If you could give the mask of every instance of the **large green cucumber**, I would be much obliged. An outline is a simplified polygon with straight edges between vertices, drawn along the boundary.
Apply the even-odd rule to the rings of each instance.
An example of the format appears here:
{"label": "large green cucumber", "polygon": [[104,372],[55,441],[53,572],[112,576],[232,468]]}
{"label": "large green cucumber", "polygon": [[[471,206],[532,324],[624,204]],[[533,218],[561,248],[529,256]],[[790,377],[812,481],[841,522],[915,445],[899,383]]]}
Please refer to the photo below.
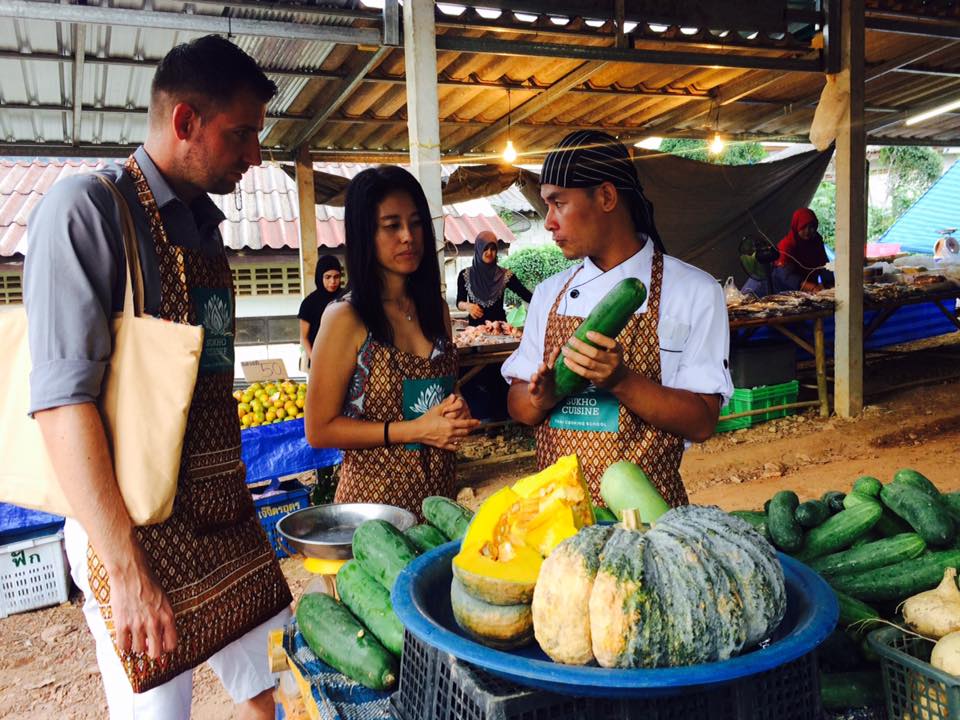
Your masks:
{"label": "large green cucumber", "polygon": [[871,476],[862,476],[853,482],[852,492],[858,492],[873,498],[878,498],[883,484],[876,478]]}
{"label": "large green cucumber", "polygon": [[779,549],[789,553],[795,552],[802,547],[804,538],[802,529],[795,516],[795,512],[799,504],[797,495],[793,491],[785,490],[776,493],[771,499],[767,516],[767,527],[775,546]]}
{"label": "large green cucumber", "polygon": [[336,576],[336,588],[341,601],[377,638],[394,655],[398,656],[402,653],[404,628],[393,610],[389,592],[369,575],[361,566],[357,560],[351,559],[341,567]]}
{"label": "large green cucumber", "polygon": [[[887,508],[883,506],[883,513],[872,530],[882,537],[892,537],[899,534],[912,532],[912,527]],[[878,490],[878,496],[874,497],[858,491],[854,491],[846,495],[843,500],[844,507],[848,508],[865,503],[874,503],[879,502],[879,494],[882,489]]]}
{"label": "large green cucumber", "polygon": [[802,503],[795,509],[795,517],[798,523],[804,528],[811,528],[816,527],[823,523],[831,514],[826,504],[820,500],[813,499]]}
{"label": "large green cucumber", "polygon": [[837,590],[864,601],[901,600],[923,591],[931,589],[939,584],[947,567],[960,567],[960,550],[942,550],[891,565],[859,573],[830,576],[826,579]]}
{"label": "large green cucumber", "polygon": [[956,535],[956,525],[940,500],[913,486],[902,482],[894,482],[884,487],[881,492],[881,500],[893,513],[905,520],[929,545],[944,546],[951,544]]}
{"label": "large green cucumber", "polygon": [[831,513],[837,513],[843,510],[844,508],[843,502],[845,498],[845,493],[838,491],[832,490],[824,493],[821,499],[827,506]]}
{"label": "large green cucumber", "polygon": [[956,522],[960,523],[960,492],[950,492],[941,495],[942,504],[947,511]]}
{"label": "large green cucumber", "polygon": [[882,515],[882,509],[879,503],[870,501],[846,509],[832,516],[819,526],[810,530],[804,539],[803,548],[795,555],[800,561],[807,562],[813,559],[849,547],[855,540],[873,527]]}
{"label": "large green cucumber", "polygon": [[[587,317],[574,332],[572,336],[590,345],[594,344],[586,337],[588,332],[593,331],[612,339],[617,337],[646,298],[647,291],[643,283],[635,278],[625,278],[618,283],[600,300]],[[568,368],[560,354],[554,366],[555,394],[559,399],[580,392],[587,387],[588,381]]]}
{"label": "large green cucumber", "polygon": [[335,669],[368,688],[376,690],[387,690],[395,684],[398,672],[396,659],[350,612],[345,606],[330,596],[322,593],[308,593],[301,597],[296,610],[296,618],[299,629],[310,649],[322,660]]}
{"label": "large green cucumber", "polygon": [[882,675],[879,669],[868,671],[858,671],[824,674],[820,675],[821,702],[824,708],[830,710],[845,710],[851,708],[883,705],[885,701],[885,695]]}
{"label": "large green cucumber", "polygon": [[814,559],[809,563],[810,567],[822,575],[835,575],[866,571],[918,557],[925,551],[927,545],[917,533],[905,533],[893,537],[880,539],[854,548]]}
{"label": "large green cucumber", "polygon": [[426,552],[447,543],[447,538],[436,528],[429,524],[426,523],[414,526],[404,531],[404,535],[415,545],[420,552]]}
{"label": "large green cucumber", "polygon": [[936,499],[940,498],[941,494],[939,490],[932,481],[918,471],[908,468],[904,468],[897,471],[893,477],[893,482],[907,484],[923,492]]}
{"label": "large green cucumber", "polygon": [[844,593],[833,589],[838,601],[839,611],[838,626],[845,629],[855,624],[853,630],[859,634],[868,626],[868,621],[880,620],[880,614],[871,606]]}
{"label": "large green cucumber", "polygon": [[392,525],[384,520],[366,520],[355,530],[352,545],[354,557],[368,574],[390,592],[398,575],[417,555],[417,550],[411,541]]}
{"label": "large green cucumber", "polygon": [[438,529],[450,540],[461,539],[465,534],[474,514],[470,510],[443,496],[429,496],[423,499],[421,508],[424,518],[432,525]]}

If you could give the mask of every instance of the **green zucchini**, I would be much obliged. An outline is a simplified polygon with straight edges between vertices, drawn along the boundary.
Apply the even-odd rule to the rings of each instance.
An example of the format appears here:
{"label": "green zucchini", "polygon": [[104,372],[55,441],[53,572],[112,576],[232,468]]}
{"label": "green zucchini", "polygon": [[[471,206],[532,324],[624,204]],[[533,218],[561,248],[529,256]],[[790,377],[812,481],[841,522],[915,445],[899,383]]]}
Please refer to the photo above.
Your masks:
{"label": "green zucchini", "polygon": [[[612,339],[617,337],[646,299],[647,290],[642,282],[635,278],[629,277],[620,281],[600,300],[587,317],[576,329],[572,336],[590,345],[594,345],[587,337],[587,332],[594,331]],[[588,381],[568,368],[560,354],[554,366],[555,396],[561,398],[580,392],[587,387]]]}
{"label": "green zucchini", "polygon": [[871,606],[844,593],[833,589],[838,601],[839,609],[838,625],[845,629],[855,624],[854,630],[859,634],[868,625],[868,621],[880,620],[880,614]]}
{"label": "green zucchini", "polygon": [[893,477],[893,482],[907,484],[925,493],[934,498],[939,499],[941,494],[936,485],[920,472],[909,468],[905,468],[897,471]]}
{"label": "green zucchini", "polygon": [[810,500],[802,503],[795,509],[795,518],[802,528],[812,528],[821,524],[830,516],[830,512],[825,503],[819,500]]}
{"label": "green zucchini", "polygon": [[740,518],[755,528],[758,529],[766,524],[767,519],[766,514],[760,511],[748,510],[734,510],[727,513],[732,516]]}
{"label": "green zucchini", "polygon": [[368,574],[390,592],[398,575],[417,555],[416,546],[391,524],[383,520],[366,520],[355,530],[352,545],[354,557]]}
{"label": "green zucchini", "polygon": [[593,512],[595,522],[617,522],[617,516],[610,510],[604,506],[591,505]]}
{"label": "green zucchini", "polygon": [[831,576],[826,579],[834,588],[857,599],[867,601],[901,600],[923,591],[931,589],[940,584],[946,567],[960,567],[960,550],[943,550],[926,554],[920,557],[879,568],[858,573]]}
{"label": "green zucchini", "polygon": [[793,491],[785,490],[776,493],[771,499],[767,516],[767,526],[775,546],[779,549],[789,553],[794,553],[802,547],[804,538],[802,529],[795,516],[795,512],[799,504],[798,496]]}
{"label": "green zucchini", "polygon": [[951,516],[956,522],[960,522],[960,491],[941,494],[941,500],[944,507]]}
{"label": "green zucchini", "polygon": [[863,494],[873,498],[878,498],[883,484],[877,478],[870,476],[862,476],[853,482],[852,490]]}
{"label": "green zucchini", "polygon": [[470,510],[455,502],[445,497],[439,496],[427,496],[422,502],[421,508],[424,518],[432,525],[438,529],[450,540],[459,540],[465,535],[473,514]]}
{"label": "green zucchini", "polygon": [[357,617],[390,652],[399,657],[402,651],[404,628],[393,610],[389,592],[377,582],[362,568],[357,560],[351,559],[341,567],[336,576],[336,587],[338,595],[343,604]]}
{"label": "green zucchini", "polygon": [[447,543],[447,538],[436,528],[429,524],[426,523],[414,526],[404,531],[404,535],[413,543],[420,552],[426,552]]}
{"label": "green zucchini", "polygon": [[824,674],[820,674],[820,687],[822,704],[825,709],[832,710],[838,710],[859,707],[868,707],[885,705],[885,696],[882,675],[879,669],[868,671],[856,671]]}
{"label": "green zucchini", "polygon": [[[906,523],[887,508],[883,506],[883,511],[880,518],[877,522],[873,529],[879,537],[892,537],[899,534],[912,532],[911,526]],[[854,491],[848,494],[843,501],[846,508],[867,502],[878,502],[879,498],[872,497],[861,492]]]}
{"label": "green zucchini", "polygon": [[882,502],[895,514],[905,520],[929,545],[944,546],[951,544],[956,535],[956,527],[953,519],[939,500],[911,485],[900,482],[894,482],[884,487],[881,493]]}
{"label": "green zucchini", "polygon": [[838,513],[844,509],[843,503],[845,496],[844,492],[836,491],[826,491],[821,498],[821,501],[826,504],[831,513]]}
{"label": "green zucchini", "polygon": [[807,562],[813,559],[849,547],[855,540],[873,527],[881,516],[883,510],[878,502],[867,502],[844,510],[828,518],[823,524],[810,530],[805,537],[802,549],[796,556],[800,561]]}
{"label": "green zucchini", "polygon": [[322,593],[309,593],[302,596],[297,606],[296,617],[299,630],[311,650],[322,660],[335,669],[366,687],[376,690],[387,690],[395,684],[398,674],[398,668],[396,660],[371,633],[367,631],[345,606],[330,596]]}
{"label": "green zucchini", "polygon": [[894,537],[877,540],[858,547],[814,559],[809,563],[810,567],[822,575],[837,575],[864,571],[918,557],[923,554],[926,544],[920,536],[914,533],[905,533]]}

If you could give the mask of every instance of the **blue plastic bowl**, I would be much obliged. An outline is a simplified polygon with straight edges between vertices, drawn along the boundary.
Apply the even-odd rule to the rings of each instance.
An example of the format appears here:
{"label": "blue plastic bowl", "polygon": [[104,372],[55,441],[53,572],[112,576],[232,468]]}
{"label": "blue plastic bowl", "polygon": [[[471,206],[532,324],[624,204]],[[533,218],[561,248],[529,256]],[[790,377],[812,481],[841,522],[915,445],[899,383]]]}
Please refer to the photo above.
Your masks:
{"label": "blue plastic bowl", "polygon": [[555,663],[534,643],[514,651],[501,651],[484,646],[466,636],[454,620],[450,603],[451,561],[460,548],[458,541],[443,545],[415,559],[399,576],[392,592],[392,606],[408,631],[427,644],[496,675],[519,684],[568,695],[603,697],[646,697],[678,694],[684,691],[727,683],[773,669],[810,653],[833,631],[838,619],[838,606],[834,593],[820,576],[794,559],[780,555],[786,581],[787,605],[785,617],[767,645],[726,661],[673,668],[647,669],[611,669]]}

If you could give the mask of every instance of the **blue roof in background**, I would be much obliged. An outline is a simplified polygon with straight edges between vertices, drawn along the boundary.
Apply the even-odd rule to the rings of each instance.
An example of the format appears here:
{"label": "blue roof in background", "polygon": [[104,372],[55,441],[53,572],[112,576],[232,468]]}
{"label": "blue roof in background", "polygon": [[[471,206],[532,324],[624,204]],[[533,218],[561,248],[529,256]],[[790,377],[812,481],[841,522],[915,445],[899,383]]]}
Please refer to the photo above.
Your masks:
{"label": "blue roof in background", "polygon": [[960,228],[960,162],[955,162],[917,201],[914,205],[907,209],[879,239],[878,242],[901,244],[901,250],[905,252],[932,254],[934,245],[940,236],[938,231],[947,228]]}

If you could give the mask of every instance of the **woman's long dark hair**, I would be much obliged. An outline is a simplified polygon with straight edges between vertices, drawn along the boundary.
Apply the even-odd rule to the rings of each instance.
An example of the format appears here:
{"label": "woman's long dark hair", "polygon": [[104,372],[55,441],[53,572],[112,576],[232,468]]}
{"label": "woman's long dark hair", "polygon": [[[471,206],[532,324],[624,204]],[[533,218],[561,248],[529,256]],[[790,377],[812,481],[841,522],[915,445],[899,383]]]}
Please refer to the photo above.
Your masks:
{"label": "woman's long dark hair", "polygon": [[423,236],[423,256],[419,266],[406,280],[406,290],[414,302],[421,329],[427,339],[434,341],[447,336],[444,320],[445,302],[440,293],[440,273],[436,250],[435,236],[428,203],[419,182],[411,173],[397,166],[383,165],[365,170],[355,176],[347,188],[345,206],[346,263],[351,285],[350,301],[374,339],[385,344],[393,344],[393,331],[383,309],[383,283],[376,255],[375,237],[378,227],[378,209],[383,200],[392,193],[403,192],[410,196],[420,217]]}

